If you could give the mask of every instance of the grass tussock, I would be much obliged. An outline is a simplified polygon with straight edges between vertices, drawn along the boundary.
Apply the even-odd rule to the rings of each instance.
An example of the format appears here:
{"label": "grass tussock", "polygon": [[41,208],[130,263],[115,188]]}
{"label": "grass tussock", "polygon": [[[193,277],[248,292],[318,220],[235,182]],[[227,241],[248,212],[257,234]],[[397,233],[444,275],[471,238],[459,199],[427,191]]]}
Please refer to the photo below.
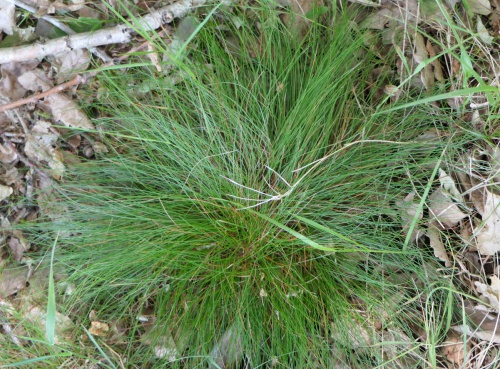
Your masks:
{"label": "grass tussock", "polygon": [[[58,189],[58,202],[68,209],[67,215],[45,226],[61,232],[55,259],[64,268],[77,290],[67,299],[71,309],[99,311],[99,320],[121,321],[132,341],[123,347],[129,362],[154,367],[204,367],[213,362],[236,368],[244,362],[248,367],[325,368],[341,363],[356,368],[391,367],[396,359],[414,367],[426,361],[424,345],[415,340],[413,323],[424,316],[425,291],[434,278],[424,252],[413,246],[404,251],[400,214],[395,204],[413,190],[422,195],[438,161],[452,154],[462,137],[451,129],[448,118],[420,106],[376,114],[375,95],[383,85],[370,76],[378,60],[363,47],[363,37],[345,14],[337,14],[329,26],[313,24],[304,39],[288,32],[277,15],[265,8],[249,11],[237,28],[224,13],[207,21],[182,55],[166,60],[173,70],[167,75],[142,68],[128,69],[126,79],[121,72],[109,71],[102,75],[103,92],[99,105],[92,106],[102,117],[95,121],[110,152],[97,159],[76,165]],[[138,343],[142,329],[136,318],[147,311],[156,317],[151,346]],[[172,362],[155,358],[150,351],[171,335],[177,350]],[[423,134],[440,130],[443,134],[420,140]],[[389,342],[373,346],[384,331]]]}

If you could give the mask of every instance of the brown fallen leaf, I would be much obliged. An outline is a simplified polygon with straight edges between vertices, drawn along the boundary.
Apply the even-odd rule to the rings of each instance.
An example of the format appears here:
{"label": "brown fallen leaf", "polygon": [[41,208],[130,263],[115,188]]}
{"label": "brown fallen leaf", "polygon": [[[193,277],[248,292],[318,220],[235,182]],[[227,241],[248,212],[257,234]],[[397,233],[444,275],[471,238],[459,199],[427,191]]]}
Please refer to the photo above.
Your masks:
{"label": "brown fallen leaf", "polygon": [[237,329],[235,325],[233,325],[226,331],[218,341],[215,346],[212,350],[211,355],[217,365],[221,368],[232,368],[240,361],[243,356],[242,335]]}
{"label": "brown fallen leaf", "polygon": [[91,321],[91,326],[88,330],[90,334],[98,336],[106,336],[109,330],[109,325],[103,322],[97,321]]}
{"label": "brown fallen leaf", "polygon": [[35,69],[26,72],[19,76],[18,81],[21,86],[27,90],[32,91],[46,91],[53,87],[53,85],[46,73],[40,69]]}
{"label": "brown fallen leaf", "polygon": [[492,193],[491,191],[486,190],[486,197],[484,205],[483,225],[475,232],[476,236],[476,243],[478,251],[483,255],[493,255],[500,250],[500,196]]}
{"label": "brown fallen leaf", "polygon": [[458,367],[462,367],[463,364],[466,357],[466,353],[470,350],[471,344],[468,340],[464,346],[463,338],[458,335],[454,332],[450,331],[443,345],[442,353],[453,364]]}
{"label": "brown fallen leaf", "polygon": [[13,192],[13,188],[9,186],[1,185],[0,183],[0,201],[1,201],[9,197]]}
{"label": "brown fallen leaf", "polygon": [[[58,312],[56,312],[55,321],[56,321],[55,328],[55,343],[61,343],[70,341],[70,340],[75,328],[74,324],[69,317]],[[38,323],[41,329],[45,329],[46,321],[46,309],[38,306],[30,306],[24,314],[25,317],[31,321]]]}
{"label": "brown fallen leaf", "polygon": [[300,38],[304,37],[308,27],[309,23],[308,19],[306,18],[306,14],[315,7],[318,7],[324,5],[323,0],[287,0],[292,10],[296,15],[294,16],[288,14],[285,18],[285,23],[291,32],[295,35]]}
{"label": "brown fallen leaf", "polygon": [[23,97],[27,90],[18,82],[18,77],[22,75],[28,71],[32,70],[40,64],[39,60],[29,60],[25,62],[16,62],[18,63],[11,62],[0,65],[1,78],[0,83],[0,96],[4,97],[12,101],[17,100]]}
{"label": "brown fallen leaf", "polygon": [[464,187],[465,191],[464,193],[466,204],[470,208],[474,207],[482,217],[484,214],[484,208],[485,188],[480,181],[465,173],[461,171],[458,171],[457,174],[460,181],[460,184]]}
{"label": "brown fallen leaf", "polygon": [[498,311],[500,311],[500,279],[495,275],[490,278],[491,282],[490,285],[485,284],[477,281],[474,283],[477,289],[477,292],[481,295],[481,299],[489,304],[494,307]]}
{"label": "brown fallen leaf", "polygon": [[2,174],[0,169],[0,180],[8,186],[17,184],[22,183],[22,179],[23,175],[20,173],[16,167],[10,167],[6,165],[5,170],[6,171]]}
{"label": "brown fallen leaf", "polygon": [[491,28],[494,33],[494,34],[498,35],[500,31],[500,0],[491,0],[491,4],[494,8],[494,9],[489,16],[489,23]]}
{"label": "brown fallen leaf", "polygon": [[[423,210],[417,215],[419,207],[418,203],[412,202],[415,196],[415,192],[411,192],[401,201],[396,201],[395,205],[399,210],[404,233],[407,234],[410,227],[412,223],[415,219],[421,220],[423,216]],[[419,228],[415,228],[412,233],[411,239],[414,241],[418,239],[423,233]]]}
{"label": "brown fallen leaf", "polygon": [[36,162],[44,161],[48,163],[49,167],[52,169],[51,173],[53,177],[57,179],[61,177],[65,170],[64,165],[61,160],[61,155],[58,149],[54,148],[59,135],[50,131],[51,123],[45,121],[39,120],[32,129],[30,133],[26,135],[26,142],[24,150],[26,156]]}
{"label": "brown fallen leaf", "polygon": [[8,164],[14,162],[18,157],[18,155],[16,151],[12,145],[5,144],[5,145],[0,144],[0,161],[4,164]]}
{"label": "brown fallen leaf", "polygon": [[0,2],[0,32],[3,32],[9,35],[13,35],[16,25],[15,8],[15,4],[8,1]]}
{"label": "brown fallen leaf", "polygon": [[[415,33],[414,38],[414,44],[415,50],[413,54],[413,59],[417,64],[426,63],[429,58],[428,52],[426,47],[426,43],[423,36],[419,33]],[[431,63],[429,63],[421,70],[420,75],[421,80],[425,88],[427,89],[431,88],[434,84],[434,75]]]}
{"label": "brown fallen leaf", "polygon": [[[16,261],[21,261],[24,255],[24,252],[28,251],[30,247],[30,245],[23,236],[18,234],[18,237],[13,237],[15,236],[10,237],[10,238],[7,243],[12,253],[13,259]],[[19,231],[16,232],[20,233]]]}
{"label": "brown fallen leaf", "polygon": [[430,245],[434,251],[434,255],[441,260],[445,262],[446,267],[450,267],[452,264],[445,247],[442,241],[440,232],[434,225],[430,225],[428,231],[427,229],[426,234],[430,241]]}
{"label": "brown fallen leaf", "polygon": [[441,188],[434,191],[429,197],[429,208],[430,214],[433,218],[431,220],[442,226],[446,228],[450,228],[457,224],[461,220],[467,216],[467,214],[463,213],[448,195],[445,194]]}
{"label": "brown fallen leaf", "polygon": [[0,276],[0,297],[5,298],[14,294],[26,287],[27,280],[29,271],[28,267],[15,265],[8,265],[3,267]]}
{"label": "brown fallen leaf", "polygon": [[497,313],[483,305],[475,305],[468,301],[464,301],[464,306],[467,316],[470,321],[471,325],[462,324],[450,327],[455,331],[468,335],[466,336],[474,337],[480,340],[492,343],[500,343],[500,318]]}
{"label": "brown fallen leaf", "polygon": [[[431,62],[433,69],[435,79],[439,82],[444,82],[444,76],[441,64],[439,60],[440,59],[435,59],[435,60]],[[431,43],[430,40],[427,40],[426,47],[427,53],[428,51],[429,58],[432,58],[436,56],[436,51],[434,47]]]}
{"label": "brown fallen leaf", "polygon": [[477,33],[478,36],[484,43],[488,45],[492,45],[493,43],[494,37],[492,37],[482,22],[481,18],[478,14],[476,21],[476,25]]}
{"label": "brown fallen leaf", "polygon": [[500,182],[500,146],[489,146],[487,150],[488,150],[490,158],[489,160],[491,169],[490,168],[491,175],[492,175],[495,182]]}
{"label": "brown fallen leaf", "polygon": [[83,72],[87,70],[90,63],[89,51],[85,49],[78,49],[72,50],[64,51],[53,56],[49,58],[52,68],[55,68],[57,71],[57,76],[56,83],[60,84],[69,80],[78,74]]}
{"label": "brown fallen leaf", "polygon": [[489,15],[491,12],[491,5],[489,0],[467,0],[467,3],[471,12],[476,14],[483,15]]}
{"label": "brown fallen leaf", "polygon": [[46,97],[45,101],[50,106],[55,121],[60,121],[65,125],[71,127],[94,130],[94,126],[89,119],[80,109],[76,102],[71,99],[62,93],[58,93]]}
{"label": "brown fallen leaf", "polygon": [[383,30],[386,26],[386,25],[390,20],[391,13],[390,9],[384,8],[376,12],[372,13],[365,18],[363,20],[360,24],[360,28],[366,28],[370,29]]}

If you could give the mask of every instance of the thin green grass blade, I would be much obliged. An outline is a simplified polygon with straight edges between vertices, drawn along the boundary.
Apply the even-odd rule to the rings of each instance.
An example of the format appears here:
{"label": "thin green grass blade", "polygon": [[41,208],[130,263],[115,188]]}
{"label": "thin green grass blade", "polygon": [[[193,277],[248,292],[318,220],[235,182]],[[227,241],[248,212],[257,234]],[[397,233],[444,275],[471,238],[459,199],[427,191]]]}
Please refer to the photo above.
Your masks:
{"label": "thin green grass blade", "polygon": [[[264,214],[255,211],[251,209],[245,209],[248,211],[277,226],[295,237],[306,244],[316,249],[323,251],[331,252],[335,252],[340,251],[339,249],[326,247],[319,244],[309,238],[279,222],[272,218]],[[347,250],[343,249],[342,252],[346,252],[350,250]]]}
{"label": "thin green grass blade", "polygon": [[348,242],[349,243],[359,247],[358,251],[369,251],[369,249],[353,240],[352,239],[341,234],[337,232],[330,228],[324,226],[318,223],[304,217],[300,216],[296,214],[291,214],[292,216],[313,227],[317,229],[332,235],[341,239]]}
{"label": "thin green grass blade", "polygon": [[476,87],[466,88],[432,96],[424,98],[411,102],[393,107],[388,109],[384,109],[381,111],[375,113],[375,115],[385,114],[396,111],[404,109],[416,107],[433,102],[445,100],[452,98],[465,96],[470,95],[477,93],[499,93],[499,87],[489,86],[480,86]]}
{"label": "thin green grass blade", "polygon": [[404,241],[403,248],[404,251],[408,249],[412,236],[414,230],[418,222],[418,215],[423,211],[425,203],[426,202],[432,187],[433,182],[438,172],[442,162],[442,158],[446,150],[446,149],[442,151],[442,156],[438,159],[431,175],[428,181],[423,193],[414,217],[411,223]]}
{"label": "thin green grass blade", "polygon": [[182,45],[179,49],[176,54],[176,60],[180,60],[182,55],[186,49],[187,47],[192,41],[199,33],[201,30],[212,17],[215,12],[219,9],[222,4],[223,3],[220,3],[214,7],[206,16],[205,18],[190,35],[187,39]]}
{"label": "thin green grass blade", "polygon": [[100,365],[104,365],[113,369],[117,369],[117,368],[113,363],[113,362],[108,356],[102,349],[100,346],[89,331],[84,327],[82,325],[82,327],[90,340],[100,353],[107,361],[110,364],[108,365],[100,363],[102,364]]}
{"label": "thin green grass blade", "polygon": [[53,244],[51,252],[50,267],[49,278],[48,293],[48,297],[46,317],[46,336],[49,344],[54,345],[55,343],[56,312],[55,290],[54,283],[53,267],[54,265],[54,255],[59,236],[59,231]]}
{"label": "thin green grass blade", "polygon": [[25,360],[10,364],[6,364],[0,365],[0,368],[17,368],[26,365],[30,365],[30,368],[33,368],[32,364],[40,362],[45,362],[51,359],[56,358],[66,357],[70,357],[74,354],[70,352],[65,352],[60,354],[54,355],[50,355],[42,356],[35,358]]}

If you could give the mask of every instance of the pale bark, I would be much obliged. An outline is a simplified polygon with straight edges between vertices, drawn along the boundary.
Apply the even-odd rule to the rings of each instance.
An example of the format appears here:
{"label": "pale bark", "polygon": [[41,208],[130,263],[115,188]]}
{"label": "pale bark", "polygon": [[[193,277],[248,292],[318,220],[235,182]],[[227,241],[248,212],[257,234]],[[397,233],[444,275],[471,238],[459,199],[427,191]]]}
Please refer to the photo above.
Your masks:
{"label": "pale bark", "polygon": [[17,62],[36,58],[41,59],[45,56],[71,50],[85,48],[90,49],[99,46],[120,43],[127,43],[131,41],[132,35],[136,33],[136,30],[154,30],[165,24],[171,23],[174,19],[183,17],[196,7],[205,4],[207,0],[182,0],[173,4],[156,10],[144,16],[130,21],[130,25],[121,24],[112,28],[96,31],[76,34],[47,41],[43,43],[39,42],[29,45],[0,49],[0,64],[11,62]]}

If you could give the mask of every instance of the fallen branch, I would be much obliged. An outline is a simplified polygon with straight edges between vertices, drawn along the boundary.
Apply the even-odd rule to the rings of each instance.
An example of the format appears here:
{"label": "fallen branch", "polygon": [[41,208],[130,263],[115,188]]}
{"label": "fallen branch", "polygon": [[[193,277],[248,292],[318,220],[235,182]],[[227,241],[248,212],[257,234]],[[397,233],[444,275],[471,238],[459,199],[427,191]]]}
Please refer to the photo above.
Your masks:
{"label": "fallen branch", "polygon": [[[13,109],[26,104],[35,102],[41,99],[53,94],[58,93],[72,86],[84,83],[91,77],[95,76],[100,70],[95,70],[91,72],[86,72],[86,76],[77,75],[70,80],[64,83],[54,87],[44,92],[40,93],[34,94],[26,98],[22,99],[6,104],[0,106],[0,113]],[[135,52],[140,51],[146,48],[150,41],[146,41],[141,44],[137,46],[132,49],[127,53],[117,58],[113,61],[106,63],[102,66],[103,68],[111,66],[115,64],[115,62],[120,62],[126,59]],[[163,34],[163,31],[160,31],[159,34]]]}
{"label": "fallen branch", "polygon": [[[71,29],[71,28],[56,18],[46,15],[41,16],[37,16],[38,10],[34,7],[28,4],[27,4],[20,0],[6,0],[19,7],[28,11],[33,14],[38,18],[46,21],[69,35],[73,35],[77,33]],[[113,59],[103,51],[96,48],[91,48],[90,51],[105,62],[109,62]]]}
{"label": "fallen branch", "polygon": [[47,41],[43,43],[37,42],[30,45],[0,49],[0,64],[23,61],[36,58],[41,59],[47,55],[56,54],[61,52],[84,48],[89,49],[104,45],[130,42],[133,34],[138,30],[154,30],[165,24],[171,23],[176,18],[182,18],[195,7],[205,4],[207,0],[182,0],[178,2],[154,11],[147,15],[129,21],[130,25],[121,24],[112,28],[89,32],[76,34]]}

